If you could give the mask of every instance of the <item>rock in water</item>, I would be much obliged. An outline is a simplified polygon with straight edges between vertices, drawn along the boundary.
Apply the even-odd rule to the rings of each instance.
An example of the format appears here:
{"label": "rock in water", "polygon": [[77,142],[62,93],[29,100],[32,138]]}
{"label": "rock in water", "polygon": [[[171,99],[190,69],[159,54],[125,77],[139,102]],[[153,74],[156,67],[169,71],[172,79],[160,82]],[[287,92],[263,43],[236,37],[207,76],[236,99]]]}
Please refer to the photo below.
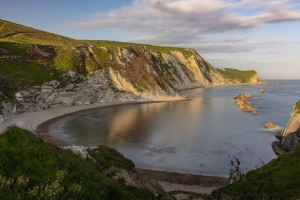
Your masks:
{"label": "rock in water", "polygon": [[265,93],[265,91],[266,90],[263,89],[259,90],[259,93]]}
{"label": "rock in water", "polygon": [[253,110],[252,113],[253,115],[257,115],[258,113],[258,111],[257,110]]}
{"label": "rock in water", "polygon": [[283,132],[285,131],[281,130],[279,131],[275,134],[275,137],[280,140],[284,139],[283,138]]}
{"label": "rock in water", "polygon": [[268,129],[275,129],[276,127],[276,125],[272,124],[274,123],[269,122],[265,124],[264,123],[264,127],[266,127]]}
{"label": "rock in water", "polygon": [[255,107],[250,105],[251,104],[248,104],[247,100],[251,98],[252,98],[250,94],[240,94],[239,96],[232,98],[232,102],[237,103],[239,107],[241,110],[250,112],[254,110]]}

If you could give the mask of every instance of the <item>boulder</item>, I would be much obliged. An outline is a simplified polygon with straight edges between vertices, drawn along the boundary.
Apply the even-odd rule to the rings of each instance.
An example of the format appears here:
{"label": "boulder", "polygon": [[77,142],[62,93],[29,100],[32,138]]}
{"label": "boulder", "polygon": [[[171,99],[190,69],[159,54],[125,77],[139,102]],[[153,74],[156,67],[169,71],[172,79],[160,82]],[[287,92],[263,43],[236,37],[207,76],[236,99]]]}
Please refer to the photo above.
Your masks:
{"label": "boulder", "polygon": [[268,129],[275,129],[276,127],[276,125],[272,124],[274,123],[269,122],[265,124],[264,123],[264,127]]}
{"label": "boulder", "polygon": [[260,93],[265,93],[265,90],[264,89],[260,89],[259,92]]}
{"label": "boulder", "polygon": [[253,115],[257,115],[258,113],[258,111],[257,110],[253,110],[252,113]]}
{"label": "boulder", "polygon": [[5,120],[3,115],[0,115],[0,123],[1,125],[4,121]]}
{"label": "boulder", "polygon": [[280,140],[284,139],[283,138],[283,132],[285,131],[281,130],[275,133],[275,137]]}

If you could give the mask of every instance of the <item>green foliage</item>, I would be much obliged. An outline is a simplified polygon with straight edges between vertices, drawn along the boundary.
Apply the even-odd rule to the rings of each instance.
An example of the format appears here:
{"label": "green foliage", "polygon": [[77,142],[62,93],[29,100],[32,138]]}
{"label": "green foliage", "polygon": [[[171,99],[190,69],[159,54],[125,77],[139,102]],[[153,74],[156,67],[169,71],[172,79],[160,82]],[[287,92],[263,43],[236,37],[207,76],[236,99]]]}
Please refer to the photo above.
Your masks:
{"label": "green foliage", "polygon": [[[55,51],[52,47],[48,46],[35,45],[35,46],[24,44],[10,43],[0,42],[0,48],[2,49],[2,53],[0,53],[3,57],[0,61],[0,83],[1,89],[4,94],[11,93],[10,98],[16,92],[23,88],[24,88],[36,85],[40,85],[47,81],[53,80],[62,73],[53,67],[53,59],[56,55]],[[41,52],[47,53],[50,55],[47,57],[43,57]],[[36,53],[37,50],[40,54]]]}
{"label": "green foliage", "polygon": [[90,155],[96,160],[100,167],[104,169],[109,167],[112,166],[129,170],[132,170],[135,166],[133,162],[131,160],[127,159],[121,154],[114,149],[106,147],[106,146],[101,145],[96,148],[88,150],[89,155]]}
{"label": "green foliage", "polygon": [[[154,199],[153,195],[150,191],[133,187],[126,186],[104,176],[99,169],[100,163],[95,163],[89,160],[85,160],[70,150],[64,150],[48,143],[44,143],[42,139],[37,137],[30,132],[16,127],[11,127],[0,136],[0,199],[58,199]],[[96,153],[98,159],[106,166],[116,163],[121,159],[117,152],[104,147],[98,147],[98,151],[103,150],[111,154],[108,163],[105,162],[106,157],[99,159],[103,153]],[[114,155],[118,158],[113,158]]]}
{"label": "green foliage", "polygon": [[251,171],[246,174],[246,179],[232,184],[224,188],[219,189],[213,192],[212,194],[214,198],[219,199],[223,196],[229,196],[235,199],[290,199],[300,199],[300,179],[298,175],[300,171],[300,145],[292,151],[284,154],[273,160],[266,165],[256,170]]}
{"label": "green foliage", "polygon": [[253,70],[243,71],[235,69],[227,68],[221,69],[217,69],[216,67],[217,72],[219,72],[225,78],[233,82],[239,81],[237,82],[242,83],[248,83],[248,82],[257,72]]}
{"label": "green foliage", "polygon": [[57,55],[54,59],[54,64],[56,69],[59,69],[64,71],[68,71],[73,70],[74,65],[73,67],[72,57],[74,53],[74,50],[67,49],[63,48],[58,48],[57,51]]}
{"label": "green foliage", "polygon": [[296,113],[300,114],[300,98],[296,104],[295,103],[295,108],[294,108],[296,111]]}
{"label": "green foliage", "polygon": [[140,47],[144,46],[148,47],[151,51],[161,53],[169,53],[172,51],[177,51],[183,53],[183,54],[185,57],[189,57],[193,55],[195,52],[194,50],[190,49],[183,48],[179,47],[175,47],[157,46],[145,44],[130,43],[114,41],[102,40],[82,40],[82,42],[98,47],[115,48],[119,47],[124,48],[129,48]]}
{"label": "green foliage", "polygon": [[176,191],[172,191],[168,193],[172,196],[173,196],[177,194],[186,194],[189,200],[197,199],[210,200],[211,200],[211,196],[210,195],[198,193],[185,191],[178,190]]}
{"label": "green foliage", "polygon": [[50,33],[21,25],[2,20],[0,18],[0,25],[1,23],[0,32],[0,41],[7,42],[21,43],[34,44],[47,45],[58,46],[71,47],[76,46],[82,44],[80,41]]}

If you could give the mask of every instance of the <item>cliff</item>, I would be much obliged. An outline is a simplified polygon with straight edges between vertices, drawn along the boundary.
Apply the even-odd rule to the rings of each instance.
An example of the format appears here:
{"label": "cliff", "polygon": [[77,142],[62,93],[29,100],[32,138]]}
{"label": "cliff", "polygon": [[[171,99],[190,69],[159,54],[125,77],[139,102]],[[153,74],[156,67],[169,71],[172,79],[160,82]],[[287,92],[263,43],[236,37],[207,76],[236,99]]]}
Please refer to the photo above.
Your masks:
{"label": "cliff", "polygon": [[299,101],[295,104],[290,118],[284,131],[282,135],[283,137],[280,143],[281,148],[287,151],[290,151],[296,147],[300,142],[300,98]]}
{"label": "cliff", "polygon": [[155,100],[178,95],[177,91],[189,88],[212,85],[241,84],[258,84],[258,74],[254,71],[242,71],[230,69],[216,69],[205,60],[193,49],[157,46],[109,41],[76,40],[5,21],[0,20],[0,105],[0,124],[3,119],[19,113],[48,109],[52,107],[88,104],[96,102],[119,101],[140,101]]}

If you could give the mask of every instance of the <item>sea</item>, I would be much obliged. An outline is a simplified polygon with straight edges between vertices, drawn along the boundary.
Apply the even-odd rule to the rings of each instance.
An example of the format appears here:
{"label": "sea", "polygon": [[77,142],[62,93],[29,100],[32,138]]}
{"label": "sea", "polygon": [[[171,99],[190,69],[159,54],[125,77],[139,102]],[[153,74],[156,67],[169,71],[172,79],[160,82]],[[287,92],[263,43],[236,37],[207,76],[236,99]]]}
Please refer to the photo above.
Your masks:
{"label": "sea", "polygon": [[[228,177],[230,169],[238,165],[237,159],[240,163],[239,167],[244,174],[266,164],[277,157],[270,144],[278,139],[273,135],[278,131],[284,129],[289,119],[294,105],[300,97],[300,80],[267,80],[271,82],[279,82],[279,84],[250,86],[224,86],[206,87],[182,91],[181,94],[185,94],[193,98],[191,101],[161,102],[129,104],[102,108],[80,112],[79,114],[67,116],[52,123],[49,129],[53,136],[66,142],[71,145],[91,147],[100,145],[104,145],[114,148],[135,163],[136,167],[162,171],[169,171],[190,174],[197,174]],[[248,93],[253,96],[248,102],[257,108],[258,115],[240,110],[237,104],[233,103],[231,99],[241,93]],[[268,122],[272,122],[278,127],[273,130],[268,130],[263,125]],[[259,89],[266,89],[264,94],[259,93]]]}

